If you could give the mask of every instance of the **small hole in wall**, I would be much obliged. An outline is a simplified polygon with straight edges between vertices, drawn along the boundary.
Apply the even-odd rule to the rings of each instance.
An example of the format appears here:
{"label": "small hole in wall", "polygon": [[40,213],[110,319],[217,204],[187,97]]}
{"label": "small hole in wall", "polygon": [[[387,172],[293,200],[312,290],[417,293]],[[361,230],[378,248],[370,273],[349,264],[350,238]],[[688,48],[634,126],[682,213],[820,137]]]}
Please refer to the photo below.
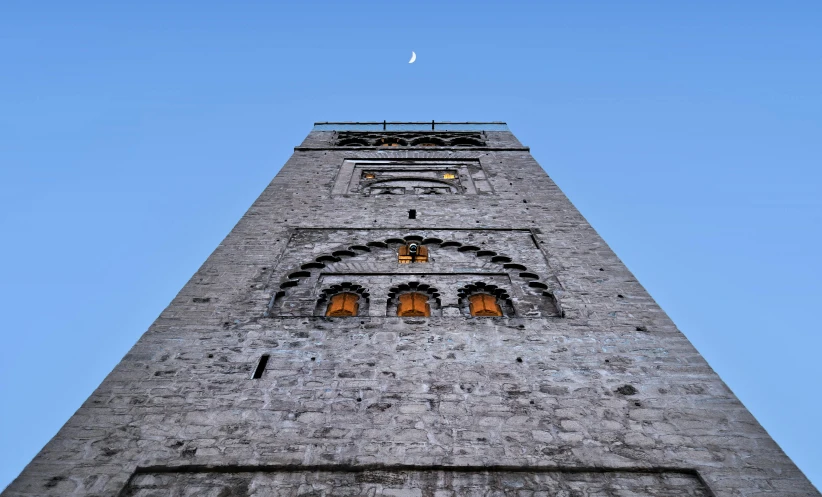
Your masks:
{"label": "small hole in wall", "polygon": [[212,358],[215,356],[212,354],[208,354],[207,356],[208,358]]}
{"label": "small hole in wall", "polygon": [[523,201],[523,203],[527,203],[527,200],[523,199],[522,203]]}
{"label": "small hole in wall", "polygon": [[642,406],[641,405],[641,403],[639,402],[635,402],[635,404],[634,405],[638,407]]}
{"label": "small hole in wall", "polygon": [[647,327],[643,326],[637,326],[636,329],[636,331],[646,332],[648,331]]}
{"label": "small hole in wall", "polygon": [[416,219],[417,211],[414,209],[410,209],[408,212],[408,218],[411,219]]}
{"label": "small hole in wall", "polygon": [[267,355],[262,355],[255,370],[253,374],[253,379],[258,379],[262,377],[264,371],[270,356],[266,354]]}
{"label": "small hole in wall", "polygon": [[517,357],[516,360],[516,362],[520,363],[524,362],[523,361],[521,357]]}
{"label": "small hole in wall", "polygon": [[357,402],[361,402],[362,400],[363,399],[359,397],[355,400],[357,400]]}
{"label": "small hole in wall", "polygon": [[316,358],[315,357],[311,357],[310,359],[312,362],[316,361]]}
{"label": "small hole in wall", "polygon": [[536,401],[532,400],[529,402],[531,405],[535,404],[535,402]]}
{"label": "small hole in wall", "polygon": [[604,268],[599,268],[599,271],[604,271]]}
{"label": "small hole in wall", "polygon": [[623,298],[625,297],[621,294],[618,294],[617,297],[619,298]]}
{"label": "small hole in wall", "polygon": [[608,363],[611,361],[609,359],[605,359],[605,361],[604,362]]}

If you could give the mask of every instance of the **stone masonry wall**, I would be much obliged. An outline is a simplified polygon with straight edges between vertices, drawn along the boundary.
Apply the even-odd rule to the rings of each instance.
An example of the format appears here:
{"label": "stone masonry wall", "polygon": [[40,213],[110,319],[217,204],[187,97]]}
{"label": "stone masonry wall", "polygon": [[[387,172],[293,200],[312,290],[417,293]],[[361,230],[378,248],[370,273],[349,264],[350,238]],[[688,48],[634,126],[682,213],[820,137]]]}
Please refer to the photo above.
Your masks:
{"label": "stone masonry wall", "polygon": [[[334,147],[335,132],[312,132],[222,243],[108,377],[2,495],[6,497],[55,496],[469,495],[658,496],[783,497],[820,495],[732,393],[511,133],[486,131],[487,147],[374,148]],[[344,160],[438,161],[477,160],[494,193],[482,195],[331,195]],[[301,263],[352,245],[410,235],[472,243],[521,263],[527,270],[506,268],[487,257],[430,244],[432,262],[399,267],[390,251],[360,251],[299,277],[289,277]],[[423,281],[426,272],[436,272],[443,307],[438,316],[409,319],[388,313],[386,292],[401,281]],[[310,311],[325,281],[341,281],[358,278],[373,287],[367,315],[329,319]],[[454,292],[463,283],[485,278],[507,287],[516,313],[507,317],[472,318],[460,313]],[[565,317],[550,312],[544,291],[556,297]],[[263,354],[270,357],[260,378],[251,378]],[[544,282],[546,289],[529,286],[529,281]],[[533,271],[539,279],[520,276]],[[301,310],[289,311],[292,300]]]}

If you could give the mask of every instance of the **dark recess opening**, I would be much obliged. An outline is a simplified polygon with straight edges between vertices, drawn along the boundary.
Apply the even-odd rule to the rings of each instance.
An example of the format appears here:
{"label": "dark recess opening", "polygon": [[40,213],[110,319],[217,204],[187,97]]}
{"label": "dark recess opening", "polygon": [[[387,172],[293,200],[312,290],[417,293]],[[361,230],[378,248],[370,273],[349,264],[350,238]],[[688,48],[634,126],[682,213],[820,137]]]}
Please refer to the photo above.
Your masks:
{"label": "dark recess opening", "polygon": [[414,209],[410,209],[408,212],[409,219],[416,219],[417,211]]}
{"label": "dark recess opening", "polygon": [[252,377],[253,379],[257,379],[261,378],[266,366],[269,359],[269,355],[262,355]]}

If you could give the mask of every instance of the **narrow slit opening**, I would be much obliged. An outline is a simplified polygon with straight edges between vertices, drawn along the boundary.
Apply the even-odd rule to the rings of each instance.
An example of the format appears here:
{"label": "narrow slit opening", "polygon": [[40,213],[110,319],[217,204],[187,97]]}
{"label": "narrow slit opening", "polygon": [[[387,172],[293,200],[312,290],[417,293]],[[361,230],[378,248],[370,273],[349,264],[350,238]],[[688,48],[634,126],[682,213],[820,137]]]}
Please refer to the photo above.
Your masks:
{"label": "narrow slit opening", "polygon": [[261,378],[263,373],[265,369],[270,356],[266,354],[267,355],[262,355],[254,372],[252,378],[257,379]]}
{"label": "narrow slit opening", "polygon": [[408,212],[409,219],[416,219],[417,211],[414,209],[410,209]]}

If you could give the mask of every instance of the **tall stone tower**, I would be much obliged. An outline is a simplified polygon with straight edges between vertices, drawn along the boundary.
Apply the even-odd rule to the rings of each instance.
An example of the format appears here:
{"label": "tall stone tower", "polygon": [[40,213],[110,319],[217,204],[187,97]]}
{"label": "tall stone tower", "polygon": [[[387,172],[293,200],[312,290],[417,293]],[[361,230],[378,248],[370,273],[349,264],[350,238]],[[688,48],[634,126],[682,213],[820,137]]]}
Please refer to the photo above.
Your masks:
{"label": "tall stone tower", "polygon": [[820,495],[714,372],[503,123],[382,123],[318,123],[239,223],[109,376],[2,496],[237,497],[244,496],[666,496],[816,496]]}

